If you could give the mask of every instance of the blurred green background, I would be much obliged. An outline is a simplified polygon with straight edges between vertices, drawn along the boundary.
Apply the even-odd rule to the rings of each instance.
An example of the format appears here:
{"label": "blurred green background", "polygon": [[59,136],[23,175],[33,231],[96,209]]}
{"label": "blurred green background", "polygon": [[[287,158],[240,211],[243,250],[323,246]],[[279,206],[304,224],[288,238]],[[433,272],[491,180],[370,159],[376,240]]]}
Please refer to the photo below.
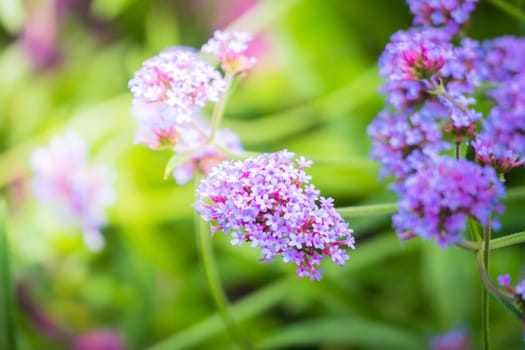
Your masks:
{"label": "blurred green background", "polygon": [[[122,335],[130,349],[143,349],[166,342],[166,349],[229,349],[234,347],[210,297],[199,260],[193,228],[194,183],[182,186],[161,178],[170,152],[154,152],[133,142],[135,123],[129,112],[131,97],[126,84],[144,60],[173,45],[200,47],[216,30],[230,26],[255,33],[258,64],[234,89],[226,110],[224,124],[239,134],[246,149],[257,151],[276,151],[284,148],[317,161],[309,173],[324,196],[334,196],[337,206],[390,202],[396,199],[377,178],[378,164],[368,159],[370,144],[365,128],[383,106],[376,60],[395,31],[411,26],[411,16],[404,0],[185,0],[1,0],[0,11],[0,185],[9,205],[8,235],[14,284],[24,284],[37,309],[71,334],[83,334],[94,329],[109,328]],[[325,277],[320,283],[297,279],[294,267],[277,260],[270,264],[259,263],[259,252],[248,247],[232,247],[227,236],[216,235],[213,241],[219,272],[236,318],[245,335],[260,349],[427,349],[430,337],[461,327],[467,330],[476,349],[480,338],[480,284],[473,254],[455,247],[444,250],[418,239],[400,243],[391,229],[388,215],[348,219],[357,236],[357,248],[344,268],[325,264]],[[74,130],[89,142],[93,161],[114,165],[118,175],[116,204],[109,210],[109,223],[104,230],[108,245],[101,253],[92,253],[84,247],[80,233],[65,230],[36,203],[30,191],[29,155],[34,148],[48,143],[53,134]],[[523,24],[488,1],[479,2],[467,34],[477,39],[523,33]],[[524,172],[522,167],[512,172],[507,183],[509,191],[501,234],[524,231]],[[491,318],[494,349],[523,349],[521,324],[493,301]],[[65,346],[45,335],[16,304],[17,337],[20,349],[61,349]],[[491,274],[511,273],[516,279],[523,276],[523,247],[518,246],[493,253]]]}

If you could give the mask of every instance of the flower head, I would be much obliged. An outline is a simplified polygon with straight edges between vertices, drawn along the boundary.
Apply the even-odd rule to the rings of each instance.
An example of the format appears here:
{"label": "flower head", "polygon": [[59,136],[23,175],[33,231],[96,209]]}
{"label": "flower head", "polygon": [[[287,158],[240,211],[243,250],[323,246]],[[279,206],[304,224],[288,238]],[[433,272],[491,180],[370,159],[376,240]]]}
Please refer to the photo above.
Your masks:
{"label": "flower head", "polygon": [[525,60],[522,59],[525,55],[525,38],[510,36],[502,36],[494,39],[484,41],[482,45],[483,51],[482,61],[487,67],[484,73],[484,80],[495,83],[501,83],[522,73],[525,69]]}
{"label": "flower head", "polygon": [[[467,160],[457,160],[446,157],[436,157],[420,166],[415,173],[409,176],[402,185],[399,190],[401,197],[398,206],[398,213],[393,216],[393,225],[401,238],[407,234],[416,234],[425,239],[437,239],[437,243],[442,247],[462,241],[461,232],[464,230],[468,216],[475,218],[483,225],[487,225],[495,212],[501,212],[503,208],[499,200],[504,194],[504,186],[499,180],[493,168],[480,166]],[[498,221],[493,218],[492,223],[494,229],[498,227]]]}
{"label": "flower head", "polygon": [[239,31],[234,31],[218,30],[214,32],[214,36],[202,47],[201,52],[212,54],[221,62],[221,68],[226,72],[230,72],[235,73],[247,70],[253,67],[256,61],[255,57],[251,57],[247,55],[248,47],[248,43],[252,40],[252,36],[248,33]]}
{"label": "flower head", "polygon": [[450,147],[447,143],[442,140],[442,134],[435,114],[439,113],[439,109],[432,108],[430,106],[412,114],[391,112],[387,110],[382,111],[369,126],[367,130],[369,135],[373,138],[373,144],[371,154],[372,158],[382,163],[383,167],[380,174],[382,176],[394,175],[400,179],[405,178],[408,174],[412,173],[418,164],[425,158],[431,155],[437,155],[440,151]]}
{"label": "flower head", "polygon": [[203,106],[210,102],[217,102],[227,86],[220,72],[201,59],[193,50],[186,48],[173,48],[162,51],[159,55],[145,61],[140,69],[136,71],[129,83],[129,88],[135,97],[147,103],[162,103],[173,108],[179,119],[190,121],[194,108]]}
{"label": "flower head", "polygon": [[433,29],[419,30],[414,29],[406,31],[399,31],[392,36],[380,58],[379,63],[381,76],[391,80],[401,80],[420,81],[429,79],[438,74],[447,61],[453,57],[453,52],[451,44],[447,40],[449,39],[441,32]]}
{"label": "flower head", "polygon": [[409,7],[414,16],[413,24],[441,28],[451,36],[455,35],[468,20],[472,11],[473,11],[478,0],[447,0],[443,1],[429,0],[407,0]]}
{"label": "flower head", "polygon": [[181,138],[182,131],[187,124],[186,116],[181,119],[179,114],[177,114],[177,110],[163,104],[157,103],[147,103],[140,99],[135,98],[132,102],[131,113],[133,117],[137,120],[137,129],[135,135],[135,143],[142,143],[154,150],[168,147],[169,148],[174,148]]}
{"label": "flower head", "polygon": [[104,241],[100,233],[100,227],[106,222],[105,209],[115,201],[115,192],[113,188],[114,174],[110,167],[89,164],[87,147],[83,140],[71,133],[53,138],[47,148],[38,148],[31,154],[31,163],[34,173],[32,184],[35,195],[39,201],[56,209],[63,218],[79,226],[83,231],[85,241],[89,248],[96,250],[102,248]]}
{"label": "flower head", "polygon": [[499,142],[495,142],[495,139],[490,134],[490,132],[484,132],[475,136],[475,140],[471,143],[475,151],[475,157],[477,162],[482,165],[487,165],[493,167],[498,174],[503,174],[523,164],[523,160],[520,160],[518,154],[509,149]]}
{"label": "flower head", "polygon": [[277,255],[281,255],[284,262],[294,262],[298,267],[297,272],[299,277],[308,277],[313,280],[321,279],[321,271],[317,267],[325,255],[341,266],[349,258],[343,248],[354,248],[354,240],[351,230],[334,207],[332,199],[319,196],[319,191],[309,184],[310,177],[303,170],[312,163],[301,157],[295,160],[295,154],[285,151],[271,154],[265,154],[242,161],[225,161],[214,167],[208,176],[202,181],[197,190],[196,210],[206,220],[211,222],[214,231],[221,231],[232,236],[231,242],[235,245],[247,242],[253,247],[260,247],[263,255],[262,261],[270,262]]}
{"label": "flower head", "polygon": [[491,96],[497,104],[491,110],[488,117],[483,126],[483,131],[488,137],[498,141],[498,143],[505,150],[517,155],[523,160],[525,153],[525,74],[521,74],[507,81],[498,88],[491,92]]}

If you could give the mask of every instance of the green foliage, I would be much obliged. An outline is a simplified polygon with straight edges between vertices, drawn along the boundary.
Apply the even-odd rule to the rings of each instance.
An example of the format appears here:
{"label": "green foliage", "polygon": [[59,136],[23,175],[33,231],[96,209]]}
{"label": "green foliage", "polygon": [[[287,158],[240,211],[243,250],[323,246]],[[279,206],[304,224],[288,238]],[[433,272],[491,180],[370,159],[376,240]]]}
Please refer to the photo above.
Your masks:
{"label": "green foliage", "polygon": [[[55,44],[62,58],[58,65],[35,68],[18,41],[24,16],[32,10],[15,0],[0,1],[0,185],[9,202],[10,216],[0,222],[0,349],[13,349],[5,331],[12,326],[11,309],[19,323],[17,339],[23,348],[63,348],[59,340],[46,338],[10,300],[7,256],[15,283],[25,281],[38,307],[72,335],[107,326],[122,333],[131,349],[229,349],[233,344],[210,296],[197,248],[193,217],[194,183],[179,187],[168,175],[184,158],[133,144],[134,120],[129,116],[131,97],[126,84],[143,60],[172,45],[200,47],[220,24],[261,34],[261,48],[256,67],[234,87],[226,107],[223,125],[237,132],[247,150],[274,151],[285,148],[316,161],[309,174],[324,196],[333,196],[337,206],[388,203],[395,201],[377,178],[379,166],[368,158],[370,143],[365,128],[383,106],[376,60],[393,32],[410,26],[410,14],[404,1],[290,0],[258,0],[253,10],[233,22],[234,1],[92,0],[88,13],[67,14],[56,31]],[[224,284],[233,319],[258,348],[425,349],[431,336],[465,325],[474,339],[479,339],[479,278],[473,253],[456,247],[442,250],[417,239],[401,243],[391,230],[389,216],[351,217],[347,217],[357,236],[356,249],[345,267],[327,265],[323,282],[297,280],[293,266],[276,261],[269,264],[259,262],[259,253],[247,246],[231,246],[228,237],[218,232],[212,241],[219,276]],[[103,251],[96,254],[85,249],[79,232],[65,228],[31,198],[29,156],[35,147],[47,144],[52,135],[72,129],[89,141],[93,161],[111,164],[117,170],[117,204],[109,210],[109,225],[103,230],[108,243]],[[517,349],[522,347],[520,326],[506,310],[493,302],[492,326],[495,349]],[[525,185],[523,169],[517,169],[508,179],[509,196],[503,222],[506,233],[523,231],[524,192],[511,195],[512,189]],[[480,26],[479,21],[487,17],[519,35],[516,19],[482,1],[472,20],[477,38],[500,35],[498,26]],[[510,271],[517,277],[523,262],[522,250],[514,249],[493,256],[493,274]],[[9,221],[9,255],[3,226]]]}

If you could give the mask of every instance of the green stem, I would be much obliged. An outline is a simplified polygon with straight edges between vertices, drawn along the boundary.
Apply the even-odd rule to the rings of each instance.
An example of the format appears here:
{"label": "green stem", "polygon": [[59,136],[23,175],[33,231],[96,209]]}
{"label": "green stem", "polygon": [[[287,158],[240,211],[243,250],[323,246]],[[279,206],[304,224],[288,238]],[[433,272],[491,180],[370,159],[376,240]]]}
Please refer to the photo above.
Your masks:
{"label": "green stem", "polygon": [[[255,291],[232,304],[231,309],[235,314],[237,320],[246,320],[258,315],[268,310],[282,302],[282,300],[289,296],[289,290],[293,287],[294,279],[285,278],[274,282]],[[199,348],[199,344],[223,331],[225,324],[216,312],[193,325],[174,334],[148,348],[148,350],[178,350]]]}
{"label": "green stem", "polygon": [[498,238],[491,240],[490,250],[491,249],[492,250],[509,246],[518,244],[525,243],[525,231],[521,232],[520,232],[508,235]]}
{"label": "green stem", "polygon": [[493,4],[493,5],[509,15],[509,16],[513,17],[522,22],[525,23],[525,13],[524,13],[516,6],[505,1],[499,0],[489,0],[489,2]]}
{"label": "green stem", "polygon": [[[483,348],[485,350],[490,350],[490,313],[490,305],[488,295],[488,288],[486,285],[482,290],[482,326]],[[483,246],[480,252],[482,255],[482,262],[483,270],[488,276],[489,261],[490,245],[491,225],[490,220],[488,224],[487,224],[483,233]]]}
{"label": "green stem", "polygon": [[456,243],[456,246],[460,247],[464,249],[472,251],[477,252],[480,250],[480,244],[476,242],[467,240],[464,241],[459,243]]}
{"label": "green stem", "polygon": [[388,203],[384,204],[377,204],[358,206],[345,207],[337,208],[338,212],[344,217],[351,217],[372,215],[391,214],[397,212],[397,203]]}
{"label": "green stem", "polygon": [[429,91],[433,94],[441,96],[448,100],[451,103],[457,108],[467,115],[468,112],[468,108],[460,103],[453,97],[447,93],[445,89],[442,85],[438,85],[435,81],[431,80],[429,80],[431,85],[434,89],[433,91]]}
{"label": "green stem", "polygon": [[251,345],[241,335],[240,329],[238,327],[230,312],[227,299],[220,280],[215,262],[211,241],[211,236],[208,223],[203,220],[197,215],[195,215],[197,235],[198,248],[207,284],[218,311],[225,324],[228,331],[233,339],[241,349],[251,349]]}
{"label": "green stem", "polygon": [[220,125],[222,120],[223,115],[229,92],[233,78],[233,75],[230,73],[226,73],[225,78],[225,90],[224,92],[215,106],[212,116],[212,120],[211,122],[212,128],[209,140],[210,144],[214,142],[215,135],[216,131]]}
{"label": "green stem", "polygon": [[13,311],[14,299],[9,264],[9,253],[6,230],[6,220],[7,216],[6,211],[6,204],[2,198],[0,201],[0,349],[16,349],[15,324],[13,317]]}

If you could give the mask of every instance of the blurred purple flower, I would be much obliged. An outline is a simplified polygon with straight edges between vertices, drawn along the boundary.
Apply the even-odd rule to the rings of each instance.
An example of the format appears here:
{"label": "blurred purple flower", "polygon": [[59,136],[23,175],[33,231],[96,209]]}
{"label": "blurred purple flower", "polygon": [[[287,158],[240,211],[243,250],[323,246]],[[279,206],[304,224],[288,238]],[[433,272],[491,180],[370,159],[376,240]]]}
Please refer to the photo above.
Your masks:
{"label": "blurred purple flower", "polygon": [[106,166],[89,164],[87,146],[81,138],[74,134],[70,133],[62,136],[57,136],[52,139],[48,147],[37,148],[32,154],[30,161],[34,173],[32,184],[35,195],[42,204],[52,206],[62,218],[79,226],[83,230],[85,243],[91,250],[100,250],[104,244],[104,239],[100,232],[100,227],[106,222],[105,209],[115,202],[115,193],[113,185],[115,175],[112,169]]}
{"label": "blurred purple flower", "polygon": [[482,59],[486,66],[486,70],[483,79],[495,83],[502,83],[525,71],[525,60],[522,58],[525,57],[525,38],[509,36],[503,36],[493,39],[484,41],[482,45],[483,51]]}
{"label": "blurred purple flower", "polygon": [[72,350],[125,350],[127,347],[125,342],[123,338],[117,333],[113,330],[109,329],[97,329],[77,336],[73,339],[72,346]]}
{"label": "blurred purple flower", "polygon": [[182,129],[187,123],[185,117],[181,119],[176,109],[170,107],[161,103],[147,103],[140,99],[136,98],[132,100],[131,112],[132,116],[137,120],[137,129],[135,135],[135,143],[140,143],[145,144],[154,150],[165,148],[174,148],[181,138]]}
{"label": "blurred purple flower", "polygon": [[193,129],[186,129],[183,134],[183,139],[176,149],[177,152],[188,152],[195,150],[189,159],[175,168],[173,172],[173,176],[176,182],[180,185],[187,183],[194,175],[197,170],[204,175],[208,175],[213,167],[228,158],[226,154],[224,154],[222,149],[226,149],[230,152],[242,152],[243,148],[240,140],[237,134],[228,129],[218,129],[215,134],[214,140],[214,144],[207,144],[209,138]]}
{"label": "blurred purple flower", "polygon": [[140,69],[136,71],[128,86],[134,97],[142,100],[147,103],[162,103],[174,109],[178,119],[182,121],[191,121],[191,116],[196,108],[203,107],[209,102],[217,102],[226,88],[224,80],[220,72],[201,59],[194,50],[182,47],[166,49],[158,55],[145,61]]}
{"label": "blurred purple flower", "polygon": [[463,329],[457,329],[442,335],[436,336],[432,338],[431,343],[431,350],[472,350],[474,349],[469,339],[468,333]]}
{"label": "blurred purple flower", "polygon": [[247,52],[248,48],[248,43],[252,40],[252,36],[246,32],[236,31],[216,30],[214,35],[201,49],[202,52],[212,54],[221,62],[221,67],[225,72],[236,73],[245,71],[253,67],[256,61],[255,57],[248,56]]}
{"label": "blurred purple flower", "polygon": [[468,20],[472,11],[473,11],[478,0],[406,0],[409,6],[411,11],[414,15],[413,25],[420,25],[441,28],[448,33],[451,37],[458,33],[461,28]]}
{"label": "blurred purple flower", "polygon": [[442,156],[421,164],[415,173],[409,176],[399,188],[400,199],[398,205],[398,213],[392,217],[393,225],[400,237],[410,234],[414,234],[426,239],[435,239],[442,248],[462,241],[461,233],[466,225],[466,221],[469,216],[475,218],[483,225],[488,225],[490,219],[494,229],[499,228],[499,222],[492,217],[495,212],[500,213],[504,210],[500,200],[504,193],[504,186],[499,180],[494,169],[487,167],[482,167],[466,160],[457,160]]}
{"label": "blurred purple flower", "polygon": [[484,81],[488,71],[488,67],[484,61],[484,52],[479,42],[467,37],[462,40],[459,46],[453,48],[453,55],[454,59],[448,60],[439,73],[447,81],[446,85],[447,91],[452,91],[457,94],[470,94],[474,93],[476,88]]}
{"label": "blurred purple flower", "polygon": [[296,159],[294,154],[284,150],[273,154],[265,154],[242,161],[225,161],[213,168],[207,178],[203,179],[197,190],[196,210],[206,220],[211,222],[213,231],[221,231],[232,236],[231,242],[235,246],[247,241],[253,247],[259,246],[263,254],[263,261],[269,262],[277,255],[281,255],[284,262],[294,262],[298,267],[297,271],[299,278],[308,277],[312,280],[320,280],[322,271],[316,267],[326,255],[334,262],[342,266],[349,257],[343,248],[354,248],[354,240],[351,230],[333,206],[333,199],[321,197],[313,185],[308,184],[311,177],[304,172],[304,168],[312,165],[302,157]]}
{"label": "blurred purple flower", "polygon": [[525,74],[521,74],[507,81],[498,88],[491,92],[491,96],[497,104],[490,110],[488,118],[483,125],[483,132],[485,136],[490,139],[496,140],[502,149],[518,156],[523,159],[525,152]]}

